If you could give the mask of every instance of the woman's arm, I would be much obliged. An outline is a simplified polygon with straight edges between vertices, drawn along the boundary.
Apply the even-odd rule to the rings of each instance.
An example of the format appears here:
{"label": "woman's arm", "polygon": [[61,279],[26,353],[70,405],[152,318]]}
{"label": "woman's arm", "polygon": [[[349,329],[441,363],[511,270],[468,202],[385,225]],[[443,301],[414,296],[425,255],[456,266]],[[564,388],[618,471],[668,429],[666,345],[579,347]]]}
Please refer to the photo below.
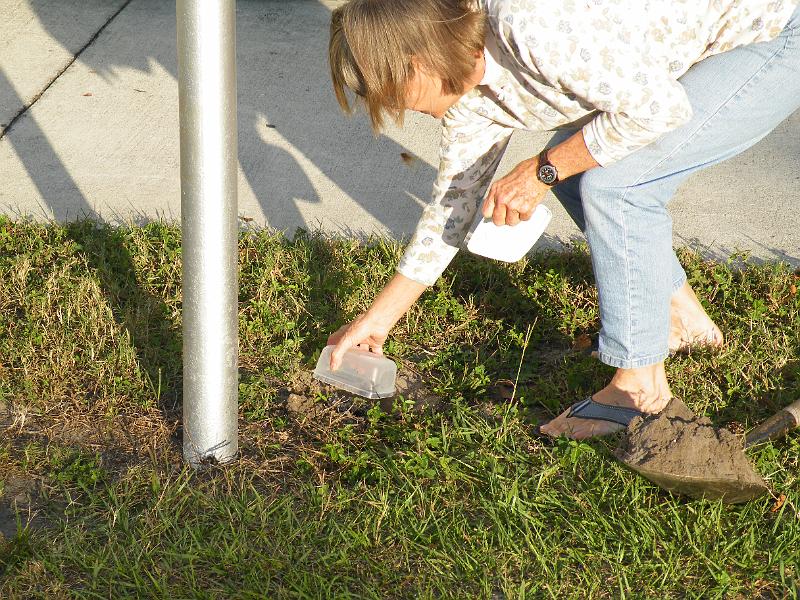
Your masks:
{"label": "woman's arm", "polygon": [[390,330],[409,309],[425,290],[427,286],[412,280],[397,272],[375,299],[370,308],[351,323],[345,325],[329,337],[328,343],[337,345],[331,356],[330,366],[333,371],[340,366],[344,353],[351,347],[358,346],[382,355],[382,346]]}
{"label": "woman's arm", "polygon": [[[481,210],[485,218],[493,218],[494,223],[498,225],[516,225],[522,220],[528,220],[536,207],[541,202],[549,187],[538,180],[537,176],[538,156],[520,162],[509,174],[493,183]],[[589,151],[584,141],[583,131],[579,130],[565,141],[551,148],[548,153],[548,158],[558,171],[560,181],[599,165]]]}
{"label": "woman's arm", "polygon": [[431,200],[425,207],[411,239],[396,270],[409,278],[426,285],[433,285],[458,252],[477,213],[480,202],[486,192],[500,162],[513,130],[498,124],[471,110],[468,99],[464,104],[455,105],[445,116],[440,144],[438,174],[433,186]]}
{"label": "woman's arm", "polygon": [[356,345],[380,354],[389,331],[419,297],[426,288],[433,285],[458,251],[477,212],[480,199],[486,191],[500,161],[512,132],[510,128],[497,124],[465,107],[455,107],[445,116],[440,147],[440,162],[431,201],[425,208],[413,235],[397,267],[397,273],[376,298],[368,310],[330,336],[328,343],[337,345],[331,357],[331,368],[338,368],[347,349]]}

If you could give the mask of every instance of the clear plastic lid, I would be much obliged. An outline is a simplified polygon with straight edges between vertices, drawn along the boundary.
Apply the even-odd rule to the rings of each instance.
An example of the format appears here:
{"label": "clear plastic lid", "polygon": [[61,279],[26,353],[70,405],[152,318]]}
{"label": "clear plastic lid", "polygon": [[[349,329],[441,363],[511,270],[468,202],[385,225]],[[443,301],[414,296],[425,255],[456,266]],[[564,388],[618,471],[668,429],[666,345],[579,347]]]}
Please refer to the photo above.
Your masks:
{"label": "clear plastic lid", "polygon": [[335,346],[330,345],[325,347],[322,351],[313,374],[316,379],[344,390],[371,399],[385,398],[393,396],[396,391],[395,385],[397,366],[393,361],[383,356],[364,350],[352,348],[346,352],[339,368],[335,371],[330,371],[330,356]]}

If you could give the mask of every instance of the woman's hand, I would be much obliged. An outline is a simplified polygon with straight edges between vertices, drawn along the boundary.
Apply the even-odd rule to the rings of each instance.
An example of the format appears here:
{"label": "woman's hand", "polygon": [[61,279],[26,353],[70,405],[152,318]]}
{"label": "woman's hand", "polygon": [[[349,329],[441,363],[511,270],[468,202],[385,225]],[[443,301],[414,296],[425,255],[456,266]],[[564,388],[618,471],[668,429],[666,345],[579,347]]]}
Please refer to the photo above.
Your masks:
{"label": "woman's hand", "polygon": [[353,347],[371,351],[380,355],[384,354],[382,348],[391,328],[395,324],[388,320],[372,314],[368,311],[363,313],[352,322],[342,326],[328,338],[328,345],[337,345],[332,352],[330,366],[332,370],[338,369],[342,362],[342,358],[347,350]]}
{"label": "woman's hand", "polygon": [[331,356],[330,368],[335,371],[341,364],[344,353],[352,347],[359,347],[382,355],[382,347],[391,329],[425,290],[426,286],[397,273],[377,296],[371,307],[352,322],[340,328],[329,337],[327,345],[336,345]]}
{"label": "woman's hand", "polygon": [[482,213],[485,218],[491,218],[495,225],[516,225],[522,220],[529,220],[538,204],[542,201],[549,188],[538,180],[536,173],[538,165],[538,156],[521,162],[509,173],[492,184],[482,207]]}

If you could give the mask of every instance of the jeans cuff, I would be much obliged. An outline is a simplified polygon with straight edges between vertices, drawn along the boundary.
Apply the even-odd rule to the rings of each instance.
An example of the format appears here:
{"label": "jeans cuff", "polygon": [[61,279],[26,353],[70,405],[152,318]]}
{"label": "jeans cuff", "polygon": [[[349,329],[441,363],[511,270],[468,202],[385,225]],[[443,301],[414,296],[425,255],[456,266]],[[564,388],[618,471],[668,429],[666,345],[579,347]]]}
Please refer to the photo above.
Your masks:
{"label": "jeans cuff", "polygon": [[634,359],[625,359],[614,356],[600,350],[598,355],[598,359],[605,364],[618,368],[630,369],[648,366],[662,362],[668,357],[669,353],[668,351]]}

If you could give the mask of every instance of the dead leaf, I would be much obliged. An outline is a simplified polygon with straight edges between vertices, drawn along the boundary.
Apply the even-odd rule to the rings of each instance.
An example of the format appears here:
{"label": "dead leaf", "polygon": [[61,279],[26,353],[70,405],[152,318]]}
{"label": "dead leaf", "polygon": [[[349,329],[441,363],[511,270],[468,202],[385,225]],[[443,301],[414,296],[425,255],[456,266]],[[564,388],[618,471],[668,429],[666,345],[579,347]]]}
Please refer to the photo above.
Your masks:
{"label": "dead leaf", "polygon": [[586,333],[583,333],[576,337],[572,345],[572,350],[578,352],[582,351],[587,350],[592,347],[592,341],[590,335]]}
{"label": "dead leaf", "polygon": [[408,166],[412,166],[416,162],[417,158],[413,154],[406,152],[400,152],[400,156],[403,162]]}
{"label": "dead leaf", "polygon": [[795,296],[797,293],[797,286],[793,284],[791,284],[789,289],[790,295]]}
{"label": "dead leaf", "polygon": [[773,506],[770,510],[771,513],[776,513],[782,507],[785,502],[786,498],[786,494],[780,494],[776,500]]}
{"label": "dead leaf", "polygon": [[94,95],[90,92],[85,92],[87,93],[81,94],[85,97],[90,97]]}

